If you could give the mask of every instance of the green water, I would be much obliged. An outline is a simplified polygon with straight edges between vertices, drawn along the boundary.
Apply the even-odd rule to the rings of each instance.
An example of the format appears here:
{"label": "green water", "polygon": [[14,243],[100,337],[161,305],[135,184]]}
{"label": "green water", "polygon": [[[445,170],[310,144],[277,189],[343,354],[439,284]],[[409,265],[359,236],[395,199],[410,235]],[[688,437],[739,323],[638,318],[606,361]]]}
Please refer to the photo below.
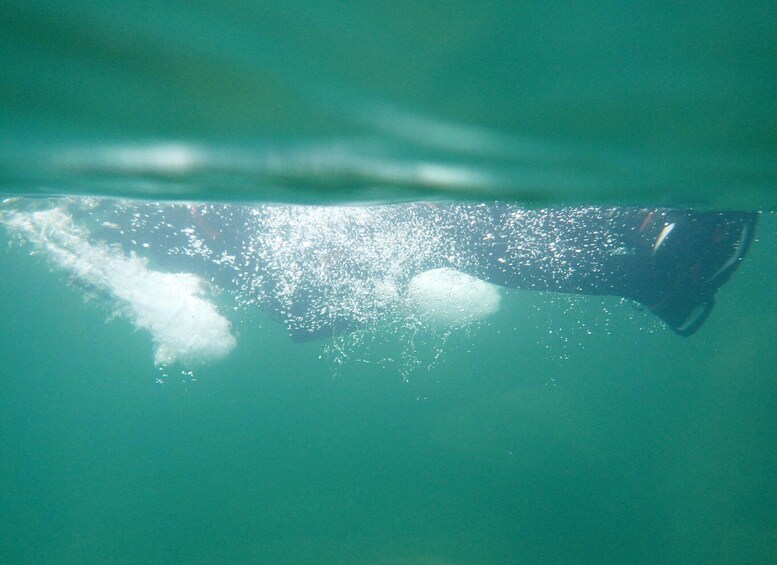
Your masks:
{"label": "green water", "polygon": [[[714,314],[697,336],[685,339],[670,333],[649,315],[607,298],[573,299],[531,292],[509,292],[498,315],[476,331],[451,335],[437,364],[419,366],[403,380],[399,364],[333,363],[323,343],[293,344],[279,327],[251,315],[237,328],[241,343],[228,359],[195,369],[195,379],[172,372],[162,385],[156,382],[149,338],[122,319],[110,321],[100,304],[84,304],[83,293],[18,246],[4,252],[0,296],[2,374],[0,402],[1,562],[14,563],[260,562],[277,563],[770,563],[777,557],[777,473],[774,353],[777,303],[773,290],[777,252],[777,217],[764,215],[758,241],[730,284],[721,289]],[[387,333],[383,352],[398,354],[403,345]]]}
{"label": "green water", "polygon": [[[481,327],[419,349],[413,371],[400,362],[406,347],[388,330],[373,348],[341,362],[329,341],[293,344],[281,329],[257,313],[242,312],[237,349],[223,360],[196,367],[194,375],[154,368],[150,338],[85,294],[0,231],[0,563],[332,563],[425,565],[543,563],[777,563],[777,352],[773,344],[777,328],[777,216],[766,211],[746,260],[719,293],[713,314],[697,336],[678,338],[649,315],[614,300],[509,291],[499,313]],[[507,2],[438,5],[287,2],[52,3],[28,1],[0,3],[0,191],[5,194],[118,194],[132,197],[328,202],[431,198],[514,198],[528,204],[609,203],[769,209],[777,208],[777,43],[771,2],[659,5],[652,2],[535,5]]]}
{"label": "green water", "polygon": [[[421,3],[314,2],[195,1],[130,2],[28,0],[2,3],[0,58],[5,83],[0,95],[0,188],[12,193],[90,193],[206,199],[234,198],[317,201],[447,197],[512,198],[529,203],[642,203],[737,208],[775,208],[777,176],[777,35],[773,30],[777,9],[772,1],[661,3],[648,1],[527,3],[512,1]],[[175,144],[175,155],[156,151],[159,144]],[[157,157],[125,153],[145,148]]]}

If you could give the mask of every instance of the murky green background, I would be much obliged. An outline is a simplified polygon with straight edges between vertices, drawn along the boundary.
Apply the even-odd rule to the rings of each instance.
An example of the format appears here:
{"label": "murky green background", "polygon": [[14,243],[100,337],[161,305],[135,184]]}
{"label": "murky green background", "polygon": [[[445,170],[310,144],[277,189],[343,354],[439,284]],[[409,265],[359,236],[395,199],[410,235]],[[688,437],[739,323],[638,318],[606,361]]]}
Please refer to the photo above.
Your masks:
{"label": "murky green background", "polygon": [[[531,563],[777,563],[777,319],[777,218],[766,212],[748,258],[720,293],[714,314],[697,335],[684,340],[661,327],[650,315],[614,301],[511,292],[498,315],[475,333],[451,335],[437,364],[419,367],[404,380],[398,364],[335,363],[323,343],[295,344],[259,314],[245,314],[236,351],[225,360],[157,383],[149,338],[96,303],[84,304],[83,292],[2,235],[0,257],[0,563],[321,563],[412,564]],[[428,4],[174,2],[132,3],[3,1],[0,20],[0,184],[6,194],[89,193],[216,199],[278,199],[310,202],[446,196],[512,196],[530,203],[600,202],[775,208],[777,135],[775,7],[770,3],[555,3],[549,6],[511,2]],[[360,150],[388,161],[467,166],[503,175],[507,181],[471,190],[351,170]],[[190,171],[119,167],[98,150],[154,142],[196,145],[215,157]],[[334,172],[319,164],[270,172],[227,157],[299,150],[346,142],[344,166]],[[404,346],[386,332],[384,353],[399,357]],[[62,161],[62,152],[85,147],[88,158]]]}
{"label": "murky green background", "polygon": [[[471,335],[453,334],[436,366],[417,368],[404,382],[397,363],[381,367],[352,360],[339,367],[323,354],[326,342],[301,345],[290,342],[279,327],[250,314],[239,328],[240,346],[227,360],[195,370],[196,382],[173,372],[164,384],[156,384],[149,338],[121,319],[106,323],[107,311],[95,303],[85,307],[82,293],[18,247],[4,253],[0,292],[2,376],[0,383],[0,561],[11,563],[265,562],[270,563],[770,563],[777,557],[777,454],[774,449],[777,429],[775,365],[777,222],[771,214],[761,221],[761,237],[731,282],[721,290],[715,313],[698,335],[686,339],[671,334],[647,314],[614,301],[595,298],[571,300],[529,292],[510,292],[496,318]],[[387,333],[384,352],[399,354],[403,345]]]}
{"label": "murky green background", "polygon": [[[777,8],[773,2],[583,2],[365,2],[175,0],[115,2],[26,0],[1,4],[0,57],[4,77],[0,97],[0,189],[15,193],[68,192],[220,199],[228,188],[229,198],[318,201],[435,197],[516,198],[529,203],[631,203],[763,208],[777,208],[777,36],[774,32]],[[134,166],[103,153],[158,143],[177,143],[203,150],[190,168]],[[478,172],[482,182],[443,182],[412,172],[427,164]]]}

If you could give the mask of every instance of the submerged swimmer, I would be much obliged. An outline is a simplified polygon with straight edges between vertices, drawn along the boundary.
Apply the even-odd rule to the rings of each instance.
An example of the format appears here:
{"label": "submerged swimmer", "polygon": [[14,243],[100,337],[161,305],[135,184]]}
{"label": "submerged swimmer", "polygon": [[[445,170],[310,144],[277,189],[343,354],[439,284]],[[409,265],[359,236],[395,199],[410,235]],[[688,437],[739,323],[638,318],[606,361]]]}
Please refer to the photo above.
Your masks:
{"label": "submerged swimmer", "polygon": [[501,287],[580,294],[620,296],[643,304],[681,336],[695,333],[711,313],[717,290],[728,280],[746,253],[753,236],[758,214],[749,212],[714,212],[662,209],[581,207],[530,211],[510,204],[422,203],[362,207],[201,205],[197,206],[105,202],[94,214],[129,229],[112,240],[142,255],[165,254],[168,265],[203,273],[218,286],[236,291],[244,301],[256,302],[285,326],[296,340],[313,339],[364,325],[403,294],[414,277],[431,269],[448,268]]}
{"label": "submerged swimmer", "polygon": [[[730,277],[748,251],[758,214],[747,212],[713,212],[666,209],[582,207],[530,211],[511,204],[421,203],[375,206],[315,206],[211,204],[162,204],[112,200],[69,198],[35,204],[64,210],[70,232],[59,236],[58,246],[68,248],[71,264],[77,264],[78,254],[99,258],[107,253],[96,248],[147,262],[150,269],[167,273],[191,273],[230,293],[240,305],[257,305],[286,327],[293,339],[304,341],[364,327],[383,318],[387,312],[400,312],[409,295],[424,296],[425,273],[460,273],[435,283],[439,287],[466,278],[508,288],[623,297],[644,305],[681,336],[696,333],[712,311],[716,292]],[[25,228],[44,250],[50,226]],[[11,226],[7,211],[0,219]],[[10,208],[25,209],[14,202]],[[73,243],[81,238],[87,245]],[[488,304],[481,311],[493,311]]]}

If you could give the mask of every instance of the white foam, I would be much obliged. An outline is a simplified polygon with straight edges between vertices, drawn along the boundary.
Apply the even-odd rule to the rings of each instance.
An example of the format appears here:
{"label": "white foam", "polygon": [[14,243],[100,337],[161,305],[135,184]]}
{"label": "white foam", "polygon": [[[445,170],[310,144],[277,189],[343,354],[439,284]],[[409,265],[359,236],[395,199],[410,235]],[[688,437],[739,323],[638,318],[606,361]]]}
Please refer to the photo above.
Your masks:
{"label": "white foam", "polygon": [[127,255],[120,249],[90,242],[87,231],[76,225],[64,206],[31,212],[11,211],[0,215],[0,221],[27,239],[56,265],[89,285],[109,293],[116,301],[116,312],[130,319],[136,327],[150,332],[155,346],[154,360],[157,365],[180,361],[184,362],[216,359],[226,355],[237,345],[228,320],[220,314],[214,304],[205,298],[205,286],[203,280],[191,273],[166,273],[149,269],[145,260],[133,254]]}
{"label": "white foam", "polygon": [[426,271],[414,277],[409,283],[407,293],[407,303],[423,320],[444,326],[455,327],[465,326],[474,321],[483,319],[499,311],[501,296],[497,286],[450,268],[439,268]]}

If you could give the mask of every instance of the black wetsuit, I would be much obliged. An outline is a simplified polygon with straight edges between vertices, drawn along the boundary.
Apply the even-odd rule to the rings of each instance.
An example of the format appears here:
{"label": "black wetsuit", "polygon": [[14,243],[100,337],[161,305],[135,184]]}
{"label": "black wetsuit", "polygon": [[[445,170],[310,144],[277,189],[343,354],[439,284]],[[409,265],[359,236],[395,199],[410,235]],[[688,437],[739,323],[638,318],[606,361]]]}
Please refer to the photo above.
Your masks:
{"label": "black wetsuit", "polygon": [[717,289],[728,280],[746,253],[754,232],[758,214],[747,212],[700,212],[666,209],[602,208],[574,208],[534,211],[522,211],[507,207],[498,207],[493,224],[497,235],[492,245],[480,238],[478,255],[489,258],[482,278],[507,287],[595,295],[614,295],[634,300],[646,306],[680,334],[689,335],[697,331],[711,311]]}
{"label": "black wetsuit", "polygon": [[106,224],[93,235],[148,257],[164,270],[190,270],[239,295],[242,302],[255,302],[285,326],[296,340],[314,339],[367,324],[389,301],[384,297],[403,290],[413,276],[432,268],[449,267],[503,287],[570,293],[619,296],[641,302],[682,336],[695,333],[709,315],[717,289],[727,281],[747,251],[757,220],[757,213],[590,207],[530,210],[507,204],[421,203],[366,207],[340,207],[138,204],[106,201],[88,214]]}

